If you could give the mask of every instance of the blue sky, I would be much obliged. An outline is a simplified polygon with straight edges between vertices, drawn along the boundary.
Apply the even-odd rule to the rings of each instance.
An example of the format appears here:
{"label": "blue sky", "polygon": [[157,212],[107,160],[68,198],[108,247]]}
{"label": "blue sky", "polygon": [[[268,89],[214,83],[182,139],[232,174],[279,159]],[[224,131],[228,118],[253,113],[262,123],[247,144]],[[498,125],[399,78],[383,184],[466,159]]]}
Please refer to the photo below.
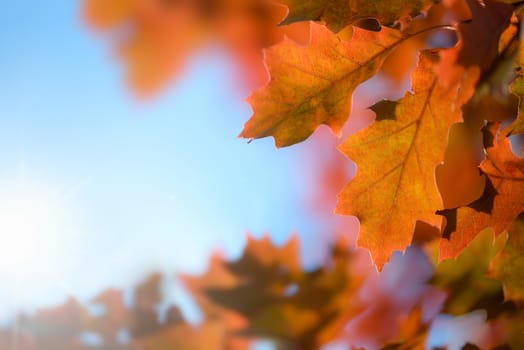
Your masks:
{"label": "blue sky", "polygon": [[[52,228],[42,228],[34,264],[43,266],[43,260],[54,260],[48,267],[53,273],[29,274],[1,271],[0,298],[9,298],[0,315],[19,307],[31,307],[60,302],[70,293],[85,301],[102,289],[111,286],[129,286],[153,270],[198,273],[204,270],[208,253],[218,249],[233,257],[239,254],[247,231],[257,236],[269,231],[276,242],[282,242],[294,231],[310,238],[319,232],[319,223],[308,217],[304,208],[306,177],[302,174],[300,146],[276,151],[270,139],[248,143],[236,137],[251,112],[244,99],[247,92],[240,92],[235,86],[233,65],[219,49],[211,48],[194,59],[175,85],[152,100],[144,103],[134,100],[123,81],[121,67],[111,56],[108,43],[88,31],[80,22],[79,3],[72,1],[39,2],[20,0],[4,4],[0,17],[3,26],[0,38],[0,206],[7,208],[22,197],[43,202],[43,207],[56,205]],[[314,240],[307,240],[304,254],[315,247]],[[173,298],[183,300],[184,296],[174,287]],[[54,239],[46,239],[48,230]]]}

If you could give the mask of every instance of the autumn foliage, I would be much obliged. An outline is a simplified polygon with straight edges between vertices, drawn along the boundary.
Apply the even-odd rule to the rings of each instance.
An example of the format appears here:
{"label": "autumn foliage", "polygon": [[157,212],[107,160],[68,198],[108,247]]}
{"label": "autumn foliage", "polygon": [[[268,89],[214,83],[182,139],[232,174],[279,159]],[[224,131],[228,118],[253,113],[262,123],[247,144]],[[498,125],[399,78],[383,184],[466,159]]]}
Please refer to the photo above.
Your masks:
{"label": "autumn foliage", "polygon": [[[17,331],[0,333],[3,350],[15,341],[19,349],[228,349],[246,349],[256,340],[267,339],[278,349],[318,349],[332,343],[346,349],[524,349],[524,161],[518,153],[524,128],[524,91],[522,26],[524,5],[521,1],[469,0],[280,1],[250,0],[85,0],[85,19],[97,31],[114,32],[117,51],[125,65],[132,88],[140,95],[152,94],[171,80],[196,50],[216,41],[231,51],[249,85],[257,87],[247,100],[254,111],[239,136],[251,140],[272,136],[277,147],[290,146],[309,139],[322,124],[343,138],[337,148],[347,159],[321,170],[323,179],[340,181],[341,170],[354,161],[357,170],[353,178],[339,190],[335,214],[355,216],[361,225],[355,248],[342,235],[333,242],[324,265],[308,271],[301,267],[296,237],[283,246],[276,246],[268,239],[249,239],[241,258],[233,262],[214,255],[204,276],[180,276],[202,311],[203,321],[198,325],[189,324],[174,305],[160,319],[154,308],[161,300],[157,274],[134,290],[134,302],[124,303],[121,291],[108,290],[92,301],[105,309],[99,316],[73,300],[57,308],[19,317]],[[346,124],[362,116],[352,110],[352,96],[357,88],[373,78],[397,87],[396,99],[388,92],[368,106],[375,116],[370,125],[354,133]],[[95,347],[79,340],[85,332],[95,332],[102,341]]]}

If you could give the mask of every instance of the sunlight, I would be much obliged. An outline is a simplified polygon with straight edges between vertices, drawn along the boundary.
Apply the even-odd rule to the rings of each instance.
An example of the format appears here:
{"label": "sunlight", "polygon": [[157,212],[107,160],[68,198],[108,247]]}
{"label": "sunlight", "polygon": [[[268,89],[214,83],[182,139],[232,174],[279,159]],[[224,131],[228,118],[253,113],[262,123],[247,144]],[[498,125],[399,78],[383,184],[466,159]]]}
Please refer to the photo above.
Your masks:
{"label": "sunlight", "polygon": [[15,212],[0,213],[0,232],[2,244],[0,247],[0,266],[11,268],[21,264],[29,263],[35,252],[36,245],[33,238],[35,235],[35,226],[33,213]]}
{"label": "sunlight", "polygon": [[0,211],[0,267],[9,269],[26,268],[35,263],[33,259],[38,253],[37,248],[45,249],[45,240],[39,235],[39,229],[48,229],[52,220],[52,214],[48,209],[30,202],[22,202],[14,208],[10,208]]}
{"label": "sunlight", "polygon": [[78,232],[76,211],[72,200],[79,186],[65,186],[43,181],[43,176],[27,178],[23,173],[13,178],[3,179],[0,184],[0,300],[4,301],[0,307],[0,323],[8,321],[17,315],[21,309],[29,309],[51,303],[59,303],[65,296],[74,294],[69,282],[70,267],[74,262],[72,252],[79,236],[75,233]]}
{"label": "sunlight", "polygon": [[26,186],[17,190],[0,200],[0,273],[7,274],[22,275],[45,271],[53,265],[53,261],[60,243],[60,225],[62,210],[59,200],[48,190],[32,188]]}

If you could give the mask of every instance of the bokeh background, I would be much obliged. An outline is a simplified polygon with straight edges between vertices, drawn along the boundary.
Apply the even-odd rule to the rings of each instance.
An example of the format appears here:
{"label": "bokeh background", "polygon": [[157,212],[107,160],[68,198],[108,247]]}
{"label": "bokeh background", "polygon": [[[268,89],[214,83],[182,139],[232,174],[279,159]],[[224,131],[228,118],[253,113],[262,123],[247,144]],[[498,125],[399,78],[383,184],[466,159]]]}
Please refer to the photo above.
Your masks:
{"label": "bokeh background", "polygon": [[[0,317],[5,323],[18,311],[61,303],[70,296],[86,301],[106,287],[129,287],[152,271],[161,271],[172,277],[176,273],[202,273],[212,252],[221,252],[228,258],[239,257],[247,232],[259,238],[268,232],[276,243],[282,243],[293,233],[300,234],[304,265],[314,266],[323,259],[338,219],[330,216],[334,197],[326,206],[311,189],[321,180],[316,170],[321,162],[329,161],[329,154],[311,143],[276,151],[269,139],[249,143],[236,137],[252,112],[244,99],[250,92],[241,82],[241,73],[226,50],[219,45],[208,45],[194,55],[172,85],[149,99],[136,99],[123,79],[122,67],[111,51],[109,38],[97,35],[86,25],[78,1],[54,1],[43,3],[22,0],[4,4],[0,16],[2,27],[0,34],[0,104],[1,108],[0,149],[0,233]],[[198,319],[198,312],[182,287],[174,278],[168,297],[180,303],[190,319]],[[331,139],[329,132],[321,129],[319,138]]]}

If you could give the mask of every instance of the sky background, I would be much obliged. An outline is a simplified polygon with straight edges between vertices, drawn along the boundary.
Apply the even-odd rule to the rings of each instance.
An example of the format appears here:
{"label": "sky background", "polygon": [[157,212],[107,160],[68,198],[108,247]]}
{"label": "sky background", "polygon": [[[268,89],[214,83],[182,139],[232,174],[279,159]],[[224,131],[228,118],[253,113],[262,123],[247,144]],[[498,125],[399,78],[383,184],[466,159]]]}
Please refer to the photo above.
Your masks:
{"label": "sky background", "polygon": [[[275,242],[282,243],[292,232],[301,232],[305,264],[314,264],[320,255],[318,246],[321,224],[305,207],[305,194],[312,178],[303,173],[301,146],[276,151],[270,138],[249,144],[236,137],[252,111],[244,100],[249,92],[238,89],[233,64],[219,48],[210,48],[195,58],[173,86],[147,102],[137,102],[123,82],[121,65],[111,56],[109,43],[91,33],[81,21],[79,1],[53,0],[45,2],[19,0],[4,3],[0,16],[2,27],[0,34],[0,213],[29,207],[40,216],[32,224],[40,237],[30,237],[31,256],[20,263],[0,262],[0,320],[18,310],[61,303],[70,294],[85,302],[106,287],[130,287],[155,269],[168,273],[199,273],[204,270],[210,253],[218,250],[231,257],[239,256],[248,231],[258,237],[269,231]],[[22,242],[0,224],[3,252],[8,255]],[[182,290],[175,284],[169,296],[192,309]]]}

